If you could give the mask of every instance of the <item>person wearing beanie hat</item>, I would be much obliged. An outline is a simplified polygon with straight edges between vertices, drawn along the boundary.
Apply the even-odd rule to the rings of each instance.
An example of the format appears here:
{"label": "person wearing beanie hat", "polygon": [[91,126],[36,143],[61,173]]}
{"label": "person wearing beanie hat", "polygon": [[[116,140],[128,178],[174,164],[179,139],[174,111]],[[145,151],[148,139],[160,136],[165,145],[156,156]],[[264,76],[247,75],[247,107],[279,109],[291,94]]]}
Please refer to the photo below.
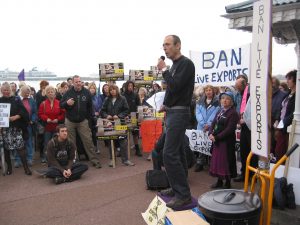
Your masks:
{"label": "person wearing beanie hat", "polygon": [[219,96],[220,102],[222,98],[222,96],[226,96],[225,95],[229,97],[230,97],[231,100],[234,104],[234,96],[232,92],[228,91],[225,92],[220,94]]}
{"label": "person wearing beanie hat", "polygon": [[211,188],[219,188],[223,187],[223,180],[225,180],[224,188],[231,188],[231,179],[237,176],[236,168],[235,145],[235,132],[236,126],[239,120],[239,116],[234,107],[234,98],[232,92],[225,92],[220,95],[221,107],[219,111],[216,115],[211,125],[209,132],[209,137],[212,142],[212,154],[210,168],[209,172],[213,176],[218,178],[216,183],[211,186]]}

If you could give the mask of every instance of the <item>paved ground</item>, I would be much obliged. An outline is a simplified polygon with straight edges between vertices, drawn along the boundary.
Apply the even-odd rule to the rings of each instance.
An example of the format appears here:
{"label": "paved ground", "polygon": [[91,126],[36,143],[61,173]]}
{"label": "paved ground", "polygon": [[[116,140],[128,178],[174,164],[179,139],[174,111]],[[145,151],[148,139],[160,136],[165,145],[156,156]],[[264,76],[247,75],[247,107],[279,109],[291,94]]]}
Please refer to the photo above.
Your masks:
{"label": "paved ground", "polygon": [[[49,179],[40,178],[38,175],[28,176],[24,174],[23,168],[14,169],[12,176],[0,176],[0,225],[93,225],[97,224],[106,225],[141,225],[145,224],[141,215],[146,209],[157,192],[146,190],[145,184],[145,172],[152,167],[152,163],[146,160],[146,156],[143,158],[133,157],[132,159],[137,165],[133,167],[128,167],[121,165],[119,157],[116,169],[109,168],[108,165],[109,160],[106,152],[102,152],[100,156],[103,168],[98,170],[92,167],[83,175],[81,180],[70,183],[65,183],[60,185],[56,185]],[[210,190],[209,185],[214,182],[214,179],[208,175],[207,171],[196,173],[190,170],[189,176],[189,180],[193,196],[197,197],[203,193]],[[33,166],[33,170],[43,167],[38,163]],[[240,188],[241,184],[233,184],[233,188]]]}
{"label": "paved ground", "polygon": [[[132,157],[137,166],[131,167],[124,167],[118,160],[117,169],[108,168],[108,159],[107,152],[102,152],[100,156],[103,168],[98,170],[92,167],[83,176],[81,180],[70,183],[56,185],[49,179],[42,178],[36,174],[30,177],[25,175],[22,168],[14,169],[12,175],[4,177],[0,175],[0,225],[111,225],[145,225],[140,213],[145,211],[151,201],[157,192],[146,190],[145,184],[145,172],[152,167],[152,163],[146,160],[146,155],[144,158]],[[195,173],[192,168],[189,173],[189,181],[193,196],[197,197],[209,190],[209,185],[214,182],[214,178],[210,177],[206,171]],[[288,220],[298,224],[299,220],[300,207],[295,210],[287,210],[283,211],[273,210],[273,224],[279,225],[284,224]],[[242,183],[233,183],[233,188],[242,188]],[[44,168],[38,162],[32,169]]]}

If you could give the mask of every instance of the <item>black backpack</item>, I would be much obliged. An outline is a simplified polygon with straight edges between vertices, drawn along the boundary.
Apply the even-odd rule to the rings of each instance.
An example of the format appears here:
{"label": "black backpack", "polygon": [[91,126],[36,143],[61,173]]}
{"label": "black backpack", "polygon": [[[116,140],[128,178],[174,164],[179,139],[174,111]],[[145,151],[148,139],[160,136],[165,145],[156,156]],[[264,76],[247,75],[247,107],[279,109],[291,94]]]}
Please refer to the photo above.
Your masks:
{"label": "black backpack", "polygon": [[169,187],[170,187],[167,176],[166,172],[163,170],[148,170],[146,173],[146,181],[147,189],[150,190],[158,190],[165,189]]}

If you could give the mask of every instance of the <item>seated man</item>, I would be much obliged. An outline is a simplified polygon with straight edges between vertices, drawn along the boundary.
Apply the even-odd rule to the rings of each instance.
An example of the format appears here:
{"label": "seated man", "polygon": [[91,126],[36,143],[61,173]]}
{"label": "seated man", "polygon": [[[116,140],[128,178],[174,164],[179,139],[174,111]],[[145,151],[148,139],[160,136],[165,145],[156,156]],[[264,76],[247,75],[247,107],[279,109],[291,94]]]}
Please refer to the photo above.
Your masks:
{"label": "seated man", "polygon": [[88,166],[84,164],[80,163],[73,163],[75,156],[76,146],[68,138],[68,132],[66,126],[63,124],[61,124],[56,127],[57,135],[55,136],[48,142],[46,150],[47,150],[48,168],[46,173],[46,177],[54,179],[54,184],[60,184],[66,182],[70,182],[79,179],[84,172],[88,170]]}

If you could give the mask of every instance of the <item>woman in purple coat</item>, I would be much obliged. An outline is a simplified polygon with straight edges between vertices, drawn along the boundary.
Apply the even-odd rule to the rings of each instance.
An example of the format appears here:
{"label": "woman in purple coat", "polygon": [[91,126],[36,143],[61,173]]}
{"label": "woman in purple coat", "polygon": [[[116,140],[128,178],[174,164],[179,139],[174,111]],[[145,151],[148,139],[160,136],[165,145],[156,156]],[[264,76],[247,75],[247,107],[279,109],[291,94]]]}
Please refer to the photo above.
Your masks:
{"label": "woman in purple coat", "polygon": [[213,188],[218,188],[223,187],[223,180],[225,180],[224,188],[231,188],[231,179],[237,176],[236,169],[235,144],[235,132],[236,126],[239,120],[239,117],[233,105],[234,103],[234,98],[232,92],[225,92],[220,95],[221,109],[216,115],[211,125],[209,133],[209,139],[213,142],[212,151],[212,155],[210,167],[210,174],[213,176],[218,178],[217,182],[210,187]]}

